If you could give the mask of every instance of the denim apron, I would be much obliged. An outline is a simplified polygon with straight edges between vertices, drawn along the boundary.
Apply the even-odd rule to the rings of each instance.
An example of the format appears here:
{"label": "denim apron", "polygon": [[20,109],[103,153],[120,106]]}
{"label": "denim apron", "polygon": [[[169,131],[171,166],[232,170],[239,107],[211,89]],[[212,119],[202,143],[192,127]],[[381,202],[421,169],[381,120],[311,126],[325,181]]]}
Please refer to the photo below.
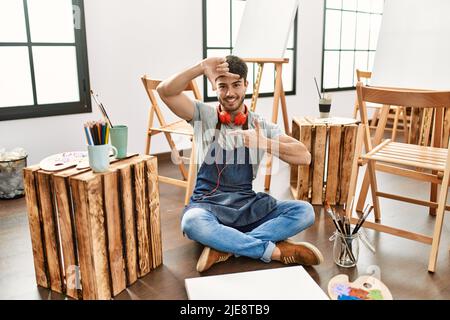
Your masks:
{"label": "denim apron", "polygon": [[[216,133],[206,155],[204,162],[203,162],[197,175],[196,185],[189,203],[184,210],[183,213],[192,208],[202,208],[214,214],[221,223],[231,227],[240,227],[245,226],[260,220],[267,216],[276,206],[276,199],[266,193],[261,192],[255,193],[252,188],[253,172],[252,165],[250,162],[249,149],[246,147],[241,147],[230,150],[226,150],[220,147],[218,140],[218,132],[220,132],[220,121],[216,128]],[[249,128],[246,122],[244,129]],[[219,180],[219,172],[221,172]]]}

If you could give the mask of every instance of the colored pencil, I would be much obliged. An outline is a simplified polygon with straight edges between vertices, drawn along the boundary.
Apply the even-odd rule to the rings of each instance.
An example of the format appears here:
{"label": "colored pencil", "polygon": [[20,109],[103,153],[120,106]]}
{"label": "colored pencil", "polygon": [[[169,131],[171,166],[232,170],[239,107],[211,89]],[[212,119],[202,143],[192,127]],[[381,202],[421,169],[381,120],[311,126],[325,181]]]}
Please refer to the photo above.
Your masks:
{"label": "colored pencil", "polygon": [[87,142],[89,145],[93,145],[91,135],[90,137],[90,133],[88,129],[87,124],[85,124],[84,127],[86,137],[87,141]]}
{"label": "colored pencil", "polygon": [[109,125],[106,125],[106,138],[105,143],[108,144],[109,142],[109,133],[110,129]]}

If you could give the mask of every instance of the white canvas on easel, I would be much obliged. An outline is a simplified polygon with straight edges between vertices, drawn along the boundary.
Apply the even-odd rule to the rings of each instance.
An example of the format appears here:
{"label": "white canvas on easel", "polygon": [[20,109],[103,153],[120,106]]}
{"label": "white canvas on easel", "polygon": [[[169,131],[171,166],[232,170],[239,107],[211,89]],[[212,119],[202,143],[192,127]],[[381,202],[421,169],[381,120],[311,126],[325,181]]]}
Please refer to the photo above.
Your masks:
{"label": "white canvas on easel", "polygon": [[372,86],[436,90],[450,90],[450,21],[448,17],[450,10],[450,0],[397,0],[395,1],[386,1],[383,16],[371,80]]}
{"label": "white canvas on easel", "polygon": [[301,266],[288,267],[230,274],[185,279],[185,285],[189,300],[330,300],[327,295]]}
{"label": "white canvas on easel", "polygon": [[247,0],[238,33],[235,45],[232,53],[238,56],[247,58],[251,57],[264,58],[283,58],[286,48],[290,31],[292,28],[298,6],[298,0]]}
{"label": "white canvas on easel", "polygon": [[[259,89],[261,82],[263,69],[265,64],[274,64],[276,74],[274,90],[274,101],[272,113],[272,122],[277,123],[279,102],[281,105],[284,125],[286,134],[290,135],[290,128],[285,96],[282,80],[282,71],[284,63],[288,63],[289,59],[284,58],[284,56],[290,32],[294,22],[299,3],[299,0],[247,0],[244,12],[242,18],[235,45],[233,49],[233,54],[243,58],[246,62],[259,64],[256,78],[254,82],[252,100],[250,109],[254,112],[259,94]],[[265,190],[270,190],[272,155],[267,156],[266,173],[264,186]]]}

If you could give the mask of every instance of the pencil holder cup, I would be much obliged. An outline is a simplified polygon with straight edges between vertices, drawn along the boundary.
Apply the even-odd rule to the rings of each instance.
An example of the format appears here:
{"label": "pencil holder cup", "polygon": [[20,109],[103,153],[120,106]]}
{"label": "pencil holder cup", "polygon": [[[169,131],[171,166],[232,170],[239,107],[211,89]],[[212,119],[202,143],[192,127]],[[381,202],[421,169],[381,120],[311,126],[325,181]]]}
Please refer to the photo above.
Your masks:
{"label": "pencil holder cup", "polygon": [[125,158],[127,155],[127,149],[128,131],[128,127],[124,125],[115,125],[114,127],[110,128],[111,144],[115,147],[116,147],[118,152],[117,157],[119,159]]}
{"label": "pencil holder cup", "polygon": [[334,260],[337,265],[343,267],[354,267],[357,263],[359,255],[359,231],[355,234],[347,236],[337,231],[336,231],[330,239],[331,241],[334,240],[333,253]]}
{"label": "pencil holder cup", "polygon": [[88,145],[88,151],[89,165],[92,170],[97,173],[105,172],[109,169],[110,161],[109,154],[111,149],[113,151],[113,155],[116,156],[117,154],[117,150],[115,147],[108,144],[101,145]]}

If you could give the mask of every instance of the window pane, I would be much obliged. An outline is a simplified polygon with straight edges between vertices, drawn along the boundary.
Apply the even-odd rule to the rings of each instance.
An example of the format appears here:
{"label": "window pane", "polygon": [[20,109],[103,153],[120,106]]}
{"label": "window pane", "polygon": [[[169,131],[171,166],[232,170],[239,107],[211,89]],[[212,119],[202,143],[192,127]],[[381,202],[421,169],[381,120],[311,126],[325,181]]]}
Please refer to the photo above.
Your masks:
{"label": "window pane", "polygon": [[[234,47],[237,37],[241,21],[244,11],[246,2],[245,1],[237,0],[232,0],[232,42]],[[228,1],[223,1],[226,2]]]}
{"label": "window pane", "polygon": [[294,27],[293,25],[290,31],[288,40],[287,45],[286,49],[287,48],[292,49],[294,48]]}
{"label": "window pane", "polygon": [[[275,71],[274,64],[265,64],[264,67],[263,71],[262,76],[259,93],[269,93],[274,91],[275,75]],[[255,78],[257,75],[257,65],[255,68]]]}
{"label": "window pane", "polygon": [[356,69],[358,69],[362,71],[368,71],[368,52],[366,51],[359,51],[355,52],[355,68],[354,72],[355,72],[354,80],[354,84],[355,86],[357,82],[356,73]]}
{"label": "window pane", "polygon": [[323,79],[324,77],[323,84],[324,88],[337,88],[338,86],[339,60],[339,52],[331,51],[326,51],[324,54],[324,64]]}
{"label": "window pane", "polygon": [[354,49],[355,44],[356,24],[356,13],[354,12],[343,12],[342,15],[342,30],[341,49]]}
{"label": "window pane", "polygon": [[293,50],[286,50],[285,54],[285,58],[289,58],[289,63],[287,64],[283,64],[282,78],[283,80],[283,87],[285,92],[294,90],[293,89]]}
{"label": "window pane", "polygon": [[369,46],[369,41],[370,19],[370,14],[360,13],[358,13],[357,18],[357,26],[356,45],[356,49],[359,50],[368,50]]}
{"label": "window pane", "polygon": [[35,46],[32,48],[35,73],[37,96],[38,104],[47,104],[79,101],[79,93],[78,78],[76,54],[76,50],[74,46],[62,47],[45,47]]}
{"label": "window pane", "polygon": [[28,48],[26,47],[0,47],[0,98],[0,107],[19,106],[34,105],[30,68]]}
{"label": "window pane", "polygon": [[326,7],[329,8],[341,9],[342,7],[342,0],[326,0]]}
{"label": "window pane", "polygon": [[384,1],[386,0],[371,0],[371,12],[374,13],[383,13],[384,5]]}
{"label": "window pane", "polygon": [[326,10],[326,18],[325,49],[340,49],[340,40],[341,18],[341,12],[334,10]]}
{"label": "window pane", "polygon": [[73,8],[71,0],[27,0],[32,43],[33,42],[68,43],[75,43],[74,32],[74,27]]}
{"label": "window pane", "polygon": [[[207,50],[207,57],[224,57],[230,54],[230,50],[225,50],[209,49],[211,50]],[[214,97],[215,95],[216,97],[216,92],[214,91],[213,90],[211,85],[209,81],[207,81],[208,92],[208,96]]]}
{"label": "window pane", "polygon": [[357,7],[357,0],[344,0],[343,3],[343,9],[348,10],[352,10],[356,11]]}
{"label": "window pane", "polygon": [[358,11],[369,12],[370,12],[371,2],[371,0],[358,0]]}
{"label": "window pane", "polygon": [[340,67],[339,87],[349,87],[353,86],[354,63],[354,53],[355,52],[351,51],[350,52],[346,51],[347,52],[341,52]]}
{"label": "window pane", "polygon": [[26,28],[25,23],[24,13],[23,2],[22,0],[0,0],[0,42],[27,42]]}
{"label": "window pane", "polygon": [[376,50],[381,24],[382,16],[377,14],[373,14],[371,15],[370,26],[370,50]]}
{"label": "window pane", "polygon": [[206,5],[207,7],[207,47],[230,47],[230,4],[229,0],[208,0]]}
{"label": "window pane", "polygon": [[369,60],[368,71],[372,71],[373,69],[373,65],[376,52],[369,52]]}

